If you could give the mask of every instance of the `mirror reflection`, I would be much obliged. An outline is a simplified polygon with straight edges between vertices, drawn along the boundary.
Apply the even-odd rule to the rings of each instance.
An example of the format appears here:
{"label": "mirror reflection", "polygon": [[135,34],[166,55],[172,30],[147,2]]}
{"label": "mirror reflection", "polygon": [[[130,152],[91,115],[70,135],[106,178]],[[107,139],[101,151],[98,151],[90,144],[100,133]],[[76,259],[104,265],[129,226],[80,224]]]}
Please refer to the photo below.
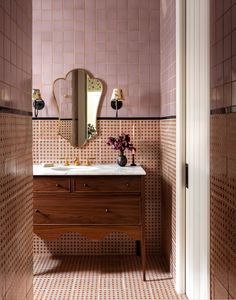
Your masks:
{"label": "mirror reflection", "polygon": [[81,147],[89,140],[93,138],[97,135],[97,113],[103,90],[103,85],[101,80],[92,77],[92,75],[87,71],[83,69],[74,69],[67,74],[65,78],[59,78],[54,81],[53,88],[54,96],[58,106],[60,122],[59,129],[59,134],[64,138],[69,141],[72,146],[77,147]]}

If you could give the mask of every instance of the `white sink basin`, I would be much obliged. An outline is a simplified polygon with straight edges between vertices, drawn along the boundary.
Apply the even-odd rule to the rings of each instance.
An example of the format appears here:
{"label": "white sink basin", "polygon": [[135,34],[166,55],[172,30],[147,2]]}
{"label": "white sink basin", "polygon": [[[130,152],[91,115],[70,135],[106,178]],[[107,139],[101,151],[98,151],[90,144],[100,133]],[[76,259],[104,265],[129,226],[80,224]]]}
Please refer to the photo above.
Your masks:
{"label": "white sink basin", "polygon": [[51,167],[52,170],[59,171],[66,171],[71,170],[71,167],[67,166],[59,166],[55,167]]}
{"label": "white sink basin", "polygon": [[95,166],[58,166],[56,167],[51,167],[51,170],[58,171],[71,171],[69,172],[76,171],[74,172],[83,171],[89,171],[96,170],[99,168]]}

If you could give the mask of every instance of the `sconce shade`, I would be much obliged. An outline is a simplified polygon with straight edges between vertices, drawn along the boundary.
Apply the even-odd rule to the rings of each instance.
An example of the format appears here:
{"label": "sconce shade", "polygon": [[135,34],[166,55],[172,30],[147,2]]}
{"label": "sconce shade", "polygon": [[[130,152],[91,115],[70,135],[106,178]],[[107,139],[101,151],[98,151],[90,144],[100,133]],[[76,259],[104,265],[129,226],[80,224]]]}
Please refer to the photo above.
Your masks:
{"label": "sconce shade", "polygon": [[124,100],[123,93],[122,89],[116,88],[114,89],[113,90],[111,100]]}
{"label": "sconce shade", "polygon": [[32,100],[42,100],[41,93],[40,94],[40,89],[33,89],[32,96]]}
{"label": "sconce shade", "polygon": [[111,100],[111,107],[116,110],[116,119],[118,116],[118,111],[122,106],[122,101],[120,100],[124,100],[122,89],[116,88],[114,89],[113,90]]}

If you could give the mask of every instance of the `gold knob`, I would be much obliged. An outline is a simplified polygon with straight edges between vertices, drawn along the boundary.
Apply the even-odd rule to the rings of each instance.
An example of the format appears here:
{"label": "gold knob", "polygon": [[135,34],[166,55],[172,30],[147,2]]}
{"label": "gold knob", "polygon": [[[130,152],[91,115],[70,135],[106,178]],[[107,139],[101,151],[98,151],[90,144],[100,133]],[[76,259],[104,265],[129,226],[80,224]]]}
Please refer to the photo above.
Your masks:
{"label": "gold knob", "polygon": [[129,187],[129,183],[126,183],[126,186]]}
{"label": "gold knob", "polygon": [[87,185],[85,182],[84,187],[88,187],[88,183]]}
{"label": "gold knob", "polygon": [[105,210],[106,213],[110,213],[111,211],[108,209]]}
{"label": "gold knob", "polygon": [[37,209],[35,209],[34,212],[37,213],[40,211]]}
{"label": "gold knob", "polygon": [[59,187],[60,187],[60,184],[57,184],[54,186]]}

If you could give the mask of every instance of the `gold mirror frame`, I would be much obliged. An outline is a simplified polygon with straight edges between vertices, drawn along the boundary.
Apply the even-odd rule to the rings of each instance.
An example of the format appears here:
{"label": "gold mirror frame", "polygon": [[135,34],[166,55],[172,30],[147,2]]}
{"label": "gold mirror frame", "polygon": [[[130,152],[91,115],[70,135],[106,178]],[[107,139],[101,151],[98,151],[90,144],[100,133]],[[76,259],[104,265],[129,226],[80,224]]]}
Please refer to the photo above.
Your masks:
{"label": "gold mirror frame", "polygon": [[53,83],[53,95],[57,104],[59,115],[59,125],[58,134],[68,141],[74,147],[83,147],[89,140],[94,139],[97,135],[97,116],[98,110],[104,91],[104,84],[100,79],[93,77],[91,73],[83,69],[73,69],[66,74],[65,78],[57,78]]}

